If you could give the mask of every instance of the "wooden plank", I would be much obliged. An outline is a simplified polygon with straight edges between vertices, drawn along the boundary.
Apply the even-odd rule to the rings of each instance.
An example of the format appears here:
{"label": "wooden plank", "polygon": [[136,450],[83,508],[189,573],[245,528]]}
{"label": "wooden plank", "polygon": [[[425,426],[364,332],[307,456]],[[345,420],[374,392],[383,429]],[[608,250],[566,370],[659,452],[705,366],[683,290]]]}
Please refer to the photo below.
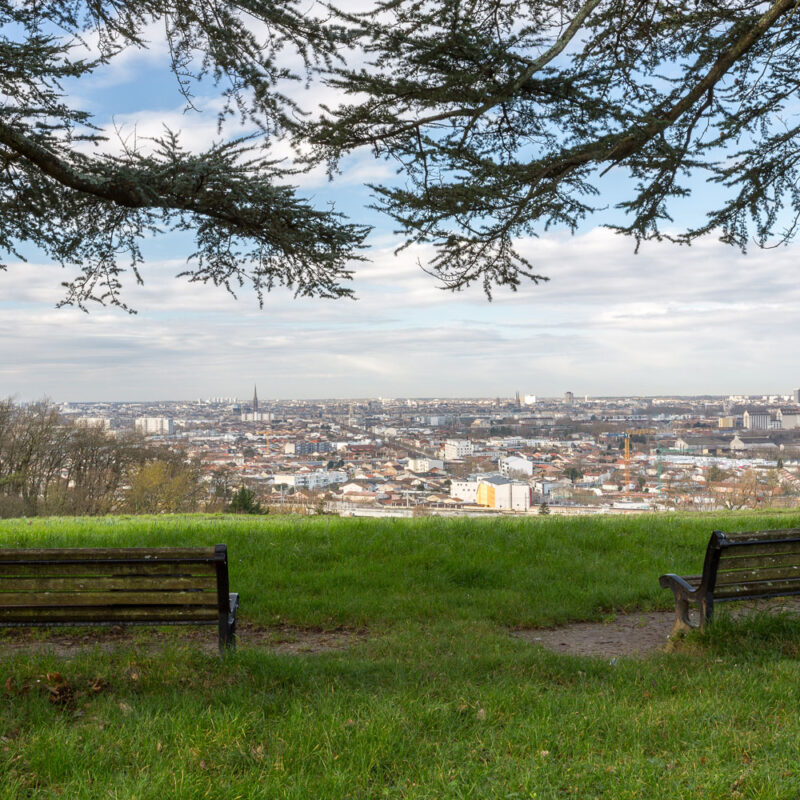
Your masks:
{"label": "wooden plank", "polygon": [[136,607],[101,607],[65,608],[0,608],[0,626],[7,623],[37,625],[46,625],[50,623],[71,624],[88,624],[101,622],[118,623],[199,622],[218,623],[218,613],[216,607],[168,606]]}
{"label": "wooden plank", "polygon": [[796,538],[800,539],[800,528],[791,528],[789,529],[771,529],[755,531],[722,532],[726,540],[731,542],[754,541],[769,539],[775,540],[789,538]]}
{"label": "wooden plank", "polygon": [[745,556],[730,558],[723,557],[720,561],[718,572],[736,571],[744,569],[773,568],[784,566],[800,565],[800,553],[778,553],[780,554]]}
{"label": "wooden plank", "polygon": [[190,559],[215,560],[215,547],[155,548],[54,548],[40,549],[0,548],[0,562],[12,561],[67,561],[98,560],[102,561],[115,560],[143,560],[154,561],[168,559]]}
{"label": "wooden plank", "polygon": [[736,545],[723,549],[721,554],[726,560],[741,557],[748,557],[756,555],[775,555],[783,553],[787,554],[800,552],[800,542],[786,541],[787,542],[765,543],[761,543],[750,545],[742,544]]}
{"label": "wooden plank", "polygon": [[134,575],[177,575],[216,576],[216,568],[214,562],[144,562],[124,564],[120,563],[88,562],[84,563],[68,562],[49,564],[42,563],[26,564],[0,562],[0,579],[11,576],[45,576],[57,577],[71,575],[81,576],[102,575],[111,576]]}
{"label": "wooden plank", "polygon": [[153,605],[181,605],[202,606],[209,605],[217,608],[217,591],[167,592],[152,591],[132,592],[119,591],[121,592],[90,592],[76,593],[72,592],[26,593],[3,593],[0,603],[3,607],[57,607],[134,605],[138,606]]}
{"label": "wooden plank", "polygon": [[756,581],[772,581],[784,579],[795,579],[800,580],[800,565],[791,565],[772,568],[763,568],[718,572],[716,582],[716,587]]}
{"label": "wooden plank", "polygon": [[13,577],[0,579],[0,606],[6,593],[49,592],[83,592],[161,590],[167,591],[182,590],[192,590],[215,591],[217,581],[211,576],[134,576],[115,577],[96,576],[44,577]]}
{"label": "wooden plank", "polygon": [[727,598],[751,596],[767,596],[787,594],[795,592],[800,593],[800,580],[779,580],[751,581],[732,585],[728,585],[715,588],[714,593],[714,598]]}

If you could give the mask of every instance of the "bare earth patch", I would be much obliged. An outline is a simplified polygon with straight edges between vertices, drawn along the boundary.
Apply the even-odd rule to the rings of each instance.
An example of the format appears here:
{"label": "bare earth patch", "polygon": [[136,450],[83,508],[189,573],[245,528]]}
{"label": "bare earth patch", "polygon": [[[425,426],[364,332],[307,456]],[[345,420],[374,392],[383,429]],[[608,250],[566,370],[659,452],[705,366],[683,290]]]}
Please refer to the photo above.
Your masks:
{"label": "bare earth patch", "polygon": [[[513,636],[557,652],[579,656],[594,656],[610,658],[621,656],[641,657],[658,649],[665,649],[675,620],[674,611],[619,613],[612,621],[575,623],[551,629],[523,629],[512,631]],[[735,617],[755,612],[785,612],[800,614],[800,601],[796,598],[780,598],[772,601],[725,603],[726,610]],[[690,614],[693,624],[697,624],[696,612]]]}
{"label": "bare earth patch", "polygon": [[675,618],[673,611],[665,612],[641,612],[629,614],[619,614],[610,622],[575,623],[552,629],[525,629],[513,631],[514,636],[554,651],[571,655],[612,657],[623,656],[641,656],[666,645]]}
{"label": "bare earth patch", "polygon": [[[72,629],[68,632],[61,632],[57,629],[6,629],[0,637],[0,656],[16,652],[48,652],[61,656],[71,656],[86,648],[99,647],[105,650],[133,646],[154,650],[178,646],[193,647],[210,654],[219,652],[216,626],[177,626],[169,628],[125,627],[115,626],[107,628]],[[315,628],[301,628],[287,625],[265,626],[244,622],[237,624],[237,646],[243,648],[258,648],[278,654],[314,654],[347,649],[365,638],[366,631],[347,629],[326,630]]]}

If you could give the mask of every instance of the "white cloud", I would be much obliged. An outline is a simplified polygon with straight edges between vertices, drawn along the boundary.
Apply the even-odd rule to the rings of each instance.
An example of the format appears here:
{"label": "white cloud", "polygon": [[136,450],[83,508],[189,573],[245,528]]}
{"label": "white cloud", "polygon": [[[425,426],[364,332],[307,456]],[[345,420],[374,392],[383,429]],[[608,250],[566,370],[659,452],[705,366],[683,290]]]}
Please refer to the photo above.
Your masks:
{"label": "white cloud", "polygon": [[395,258],[386,240],[372,253],[373,262],[356,268],[359,302],[293,299],[288,291],[268,295],[263,312],[246,291],[237,302],[220,289],[174,279],[184,264],[178,259],[151,262],[144,268],[145,287],[131,285],[127,298],[141,313],[133,317],[114,310],[53,310],[65,273],[49,265],[13,265],[0,279],[0,393],[77,399],[184,397],[242,392],[255,381],[266,396],[471,395],[511,394],[518,389],[542,395],[559,394],[568,388],[582,394],[786,391],[798,383],[800,339],[795,323],[800,291],[791,277],[797,250],[759,251],[744,257],[710,240],[688,250],[664,245],[647,246],[636,257],[629,242],[601,229],[573,239],[551,237],[524,245],[537,248],[537,267],[553,278],[548,284],[499,293],[490,305],[477,288],[455,295],[443,292],[417,267],[417,259],[431,255],[423,248],[409,248]]}

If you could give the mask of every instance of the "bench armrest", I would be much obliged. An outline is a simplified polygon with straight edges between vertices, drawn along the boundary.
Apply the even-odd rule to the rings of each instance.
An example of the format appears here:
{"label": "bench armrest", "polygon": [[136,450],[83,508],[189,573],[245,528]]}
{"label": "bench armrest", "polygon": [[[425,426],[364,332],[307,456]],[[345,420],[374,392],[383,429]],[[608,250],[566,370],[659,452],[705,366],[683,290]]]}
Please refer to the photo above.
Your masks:
{"label": "bench armrest", "polygon": [[672,589],[676,596],[680,595],[689,596],[694,596],[699,587],[693,586],[684,578],[676,574],[666,574],[659,577],[659,583],[662,588],[668,588]]}

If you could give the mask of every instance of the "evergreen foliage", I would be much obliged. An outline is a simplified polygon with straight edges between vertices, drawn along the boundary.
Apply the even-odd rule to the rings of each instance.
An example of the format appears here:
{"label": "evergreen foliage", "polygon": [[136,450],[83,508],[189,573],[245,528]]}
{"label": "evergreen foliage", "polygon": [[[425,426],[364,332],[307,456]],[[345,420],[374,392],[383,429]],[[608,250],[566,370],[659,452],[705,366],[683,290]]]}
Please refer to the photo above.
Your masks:
{"label": "evergreen foliage", "polygon": [[[62,265],[79,265],[79,274],[67,284],[64,302],[84,308],[89,300],[126,307],[121,294],[124,262],[140,282],[141,238],[166,230],[193,231],[196,245],[183,275],[192,281],[211,282],[233,290],[250,283],[260,298],[276,285],[284,285],[303,295],[339,297],[353,293],[343,284],[351,275],[348,265],[364,239],[366,228],[344,222],[333,210],[312,208],[288,183],[296,171],[273,160],[266,148],[272,138],[284,134],[297,107],[275,88],[278,82],[299,77],[276,62],[280,48],[293,48],[309,69],[332,58],[335,43],[324,27],[303,15],[296,2],[185,2],[181,0],[113,0],[109,2],[46,0],[34,4],[0,0],[0,92],[4,100],[0,114],[0,251],[22,259],[24,245],[34,245]],[[263,134],[256,138],[222,141],[197,154],[184,149],[176,132],[168,130],[146,150],[125,141],[120,155],[95,147],[102,139],[89,114],[74,106],[65,83],[88,77],[128,49],[148,47],[144,29],[155,21],[162,24],[168,40],[174,75],[190,109],[195,82],[211,80],[220,87],[225,102],[219,124],[234,114],[256,123]]]}
{"label": "evergreen foliage", "polygon": [[[437,251],[428,269],[448,288],[458,289],[478,281],[489,295],[494,285],[518,286],[522,278],[542,280],[532,264],[515,249],[515,239],[557,226],[572,229],[606,200],[597,197],[600,178],[611,169],[624,170],[633,182],[615,230],[641,240],[664,238],[686,244],[710,232],[719,232],[723,241],[744,249],[751,236],[761,245],[794,238],[800,218],[799,125],[795,114],[799,81],[800,11],[798,0],[478,0],[383,0],[378,13],[347,18],[370,58],[365,66],[335,68],[331,83],[353,100],[330,110],[312,133],[319,154],[336,162],[343,152],[364,145],[401,166],[405,181],[375,187],[379,206],[397,222],[408,243],[431,243]],[[706,175],[720,203],[690,229],[677,233],[669,230],[671,202],[688,194],[688,173]]]}
{"label": "evergreen foliage", "polygon": [[264,513],[260,504],[256,499],[255,493],[250,489],[242,485],[234,495],[227,509],[230,513],[253,514],[259,514]]}
{"label": "evergreen foliage", "polygon": [[[196,245],[183,276],[229,288],[251,284],[259,297],[277,285],[289,286],[299,294],[337,298],[352,294],[347,282],[368,230],[301,198],[290,184],[298,169],[325,163],[335,173],[345,155],[364,146],[399,166],[400,180],[373,187],[380,207],[397,223],[406,243],[429,243],[436,249],[427,269],[451,290],[478,282],[490,296],[495,286],[545,279],[516,248],[517,239],[557,226],[573,229],[605,201],[598,198],[601,177],[612,168],[628,173],[631,187],[615,229],[640,241],[664,238],[685,244],[711,232],[743,250],[752,237],[761,246],[794,238],[800,219],[797,104],[800,0],[381,0],[360,16],[332,9],[318,18],[296,0],[212,0],[198,4],[184,0],[45,0],[35,3],[0,0],[0,252],[19,258],[31,244],[62,265],[78,265],[79,275],[66,284],[65,303],[84,307],[90,299],[123,307],[122,274],[127,268],[140,281],[141,239],[165,230],[192,231]],[[220,125],[233,116],[256,124],[259,135],[243,140],[222,139],[202,153],[191,153],[169,129],[145,150],[129,141],[118,154],[97,146],[102,136],[88,113],[75,106],[74,86],[131,48],[147,48],[146,29],[155,22],[165,29],[173,72],[190,110],[197,81],[216,83],[224,101]],[[689,193],[689,173],[716,184],[719,203],[691,228],[679,232],[670,228],[672,204]],[[345,100],[309,117],[285,91],[286,82],[301,78],[339,92]],[[277,162],[268,145],[286,135],[304,155],[303,164]]]}

